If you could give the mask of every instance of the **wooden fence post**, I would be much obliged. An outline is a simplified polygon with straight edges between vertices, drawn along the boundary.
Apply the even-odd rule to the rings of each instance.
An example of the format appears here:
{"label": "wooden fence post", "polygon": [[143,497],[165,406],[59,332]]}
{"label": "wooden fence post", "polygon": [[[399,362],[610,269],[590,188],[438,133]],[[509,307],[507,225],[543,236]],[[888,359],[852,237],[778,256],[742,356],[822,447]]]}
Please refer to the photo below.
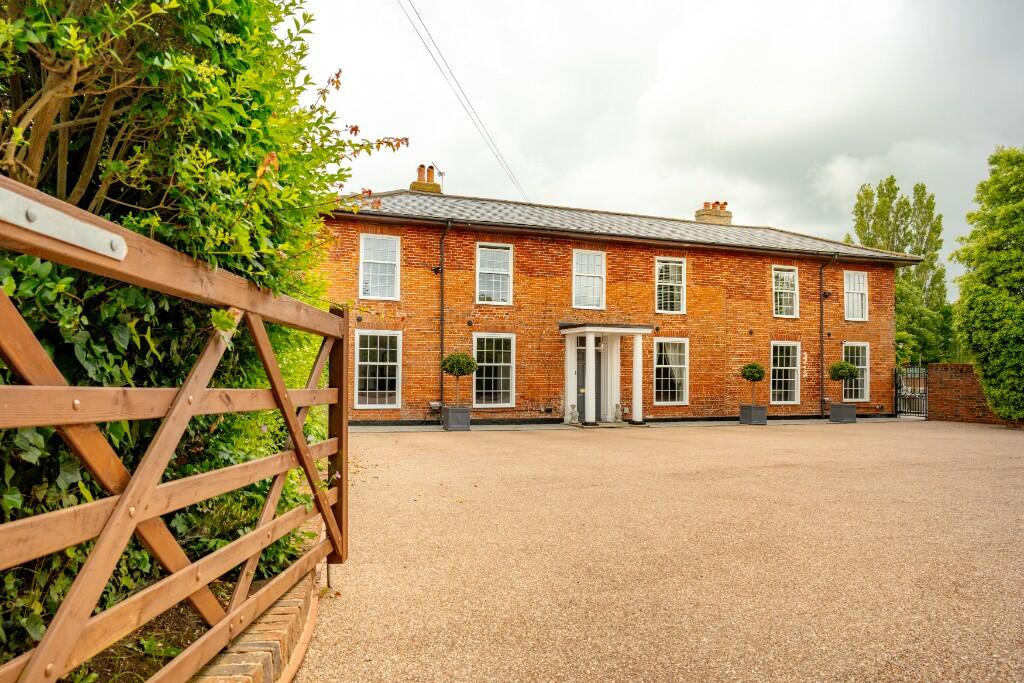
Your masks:
{"label": "wooden fence post", "polygon": [[348,365],[349,349],[349,313],[347,309],[333,306],[330,312],[339,317],[340,336],[331,351],[329,363],[329,387],[338,389],[338,401],[329,407],[328,426],[328,438],[337,438],[338,450],[329,460],[328,475],[332,485],[338,489],[338,496],[333,508],[336,522],[341,532],[342,548],[341,554],[333,552],[328,558],[328,564],[339,564],[347,561],[349,540],[348,523],[348,442],[348,409],[350,397]]}

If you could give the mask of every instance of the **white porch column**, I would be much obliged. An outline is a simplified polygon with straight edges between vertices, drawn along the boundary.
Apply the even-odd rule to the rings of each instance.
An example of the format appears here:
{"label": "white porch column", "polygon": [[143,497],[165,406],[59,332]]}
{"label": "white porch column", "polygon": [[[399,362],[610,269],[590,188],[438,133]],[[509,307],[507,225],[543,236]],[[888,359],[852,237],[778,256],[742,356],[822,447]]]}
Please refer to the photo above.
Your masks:
{"label": "white porch column", "polygon": [[584,401],[585,407],[580,420],[585,424],[596,424],[596,341],[595,334],[591,332],[585,335],[585,385]]}
{"label": "white porch column", "polygon": [[577,335],[565,335],[565,367],[563,411],[563,419],[565,423],[572,423],[573,405],[581,422],[583,417],[579,415],[582,407],[577,404],[577,382],[576,378],[577,352]]}
{"label": "white porch column", "polygon": [[641,334],[633,334],[632,395],[631,420],[632,424],[643,424],[643,394],[642,390],[643,368],[643,338]]}

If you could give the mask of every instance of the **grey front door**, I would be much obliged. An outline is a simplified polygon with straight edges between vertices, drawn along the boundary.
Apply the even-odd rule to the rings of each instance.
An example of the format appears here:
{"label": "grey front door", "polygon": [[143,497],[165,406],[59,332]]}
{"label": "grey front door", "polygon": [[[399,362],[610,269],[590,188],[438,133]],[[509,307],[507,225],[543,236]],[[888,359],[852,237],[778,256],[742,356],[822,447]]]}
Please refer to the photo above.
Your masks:
{"label": "grey front door", "polygon": [[595,340],[595,386],[596,390],[595,401],[596,417],[585,416],[586,404],[585,398],[586,358],[586,337],[580,334],[577,345],[577,407],[581,422],[593,422],[605,420],[602,411],[602,400],[603,379],[601,371],[602,366],[603,338],[598,336]]}

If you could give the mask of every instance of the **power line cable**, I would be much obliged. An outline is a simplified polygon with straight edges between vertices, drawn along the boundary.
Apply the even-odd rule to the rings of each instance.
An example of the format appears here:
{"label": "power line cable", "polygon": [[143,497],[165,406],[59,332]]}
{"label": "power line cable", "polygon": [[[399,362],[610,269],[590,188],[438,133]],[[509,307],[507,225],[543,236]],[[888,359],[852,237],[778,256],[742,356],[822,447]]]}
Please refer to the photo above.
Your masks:
{"label": "power line cable", "polygon": [[479,122],[484,134],[496,153],[504,167],[507,168],[515,185],[525,198],[525,192],[500,150],[475,108],[447,61],[442,51],[434,39],[426,24],[412,0],[407,0],[423,27],[430,41],[434,46],[441,59],[473,114]]}
{"label": "power line cable", "polygon": [[415,6],[411,0],[407,0],[422,25],[424,31],[437,52],[436,57],[414,20],[400,0],[395,0],[422,44],[425,48],[466,114],[497,161],[525,201],[529,201],[528,196],[487,129],[468,96],[462,87]]}

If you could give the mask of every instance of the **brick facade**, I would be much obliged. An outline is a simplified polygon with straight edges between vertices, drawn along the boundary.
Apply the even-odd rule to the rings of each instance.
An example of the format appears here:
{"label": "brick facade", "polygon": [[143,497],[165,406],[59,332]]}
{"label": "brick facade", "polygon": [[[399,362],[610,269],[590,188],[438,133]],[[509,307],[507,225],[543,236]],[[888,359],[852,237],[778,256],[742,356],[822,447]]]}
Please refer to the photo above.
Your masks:
{"label": "brick facade", "polygon": [[[756,360],[770,370],[770,342],[774,340],[801,342],[800,404],[769,406],[769,415],[819,415],[819,266],[824,262],[825,289],[832,294],[825,301],[825,367],[841,358],[843,340],[870,344],[870,400],[857,405],[860,415],[893,413],[894,321],[894,265],[886,263],[834,262],[828,259],[632,242],[452,228],[445,239],[445,351],[472,351],[473,332],[503,332],[516,334],[515,408],[473,408],[474,420],[562,418],[565,351],[559,323],[643,324],[658,328],[643,338],[644,416],[652,419],[734,417],[740,404],[749,402],[750,386],[738,376],[740,366]],[[401,409],[353,409],[349,416],[354,421],[437,421],[428,404],[439,399],[439,297],[440,225],[386,223],[355,215],[328,220],[334,239],[326,266],[331,300],[355,303],[355,328],[403,331]],[[400,301],[376,301],[359,299],[360,233],[396,234],[401,240]],[[654,406],[653,401],[653,341],[656,336],[689,338],[689,406]],[[503,306],[475,304],[476,242],[499,242],[513,245],[513,305]],[[572,307],[572,250],[576,248],[606,251],[606,310],[581,310]],[[657,255],[686,258],[686,314],[656,314],[654,271]],[[772,265],[798,267],[799,317],[791,320],[772,316]],[[844,320],[844,269],[868,273],[869,313],[867,322]],[[621,339],[621,402],[625,412],[630,406],[632,374],[632,336]],[[825,397],[840,401],[841,385],[825,377]],[[757,403],[768,403],[769,380],[757,385]],[[463,402],[471,395],[472,377],[462,379]],[[454,379],[446,378],[446,399],[454,399]]]}
{"label": "brick facade", "polygon": [[979,380],[971,364],[929,364],[928,369],[928,419],[933,420],[997,424],[1009,424],[993,413],[986,400]]}

